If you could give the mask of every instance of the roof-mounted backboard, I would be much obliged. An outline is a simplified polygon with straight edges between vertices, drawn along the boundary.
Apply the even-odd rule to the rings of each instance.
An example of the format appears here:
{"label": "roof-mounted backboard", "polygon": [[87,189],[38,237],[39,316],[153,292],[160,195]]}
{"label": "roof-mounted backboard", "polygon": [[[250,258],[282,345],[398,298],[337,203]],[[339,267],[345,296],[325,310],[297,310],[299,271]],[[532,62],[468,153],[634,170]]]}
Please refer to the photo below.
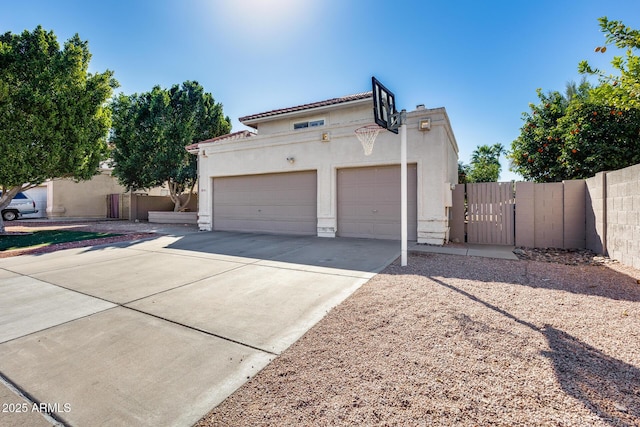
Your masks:
{"label": "roof-mounted backboard", "polygon": [[372,77],[373,100],[374,110],[374,115],[375,123],[388,130],[397,134],[399,125],[398,120],[398,113],[396,109],[394,94],[383,85],[374,77]]}

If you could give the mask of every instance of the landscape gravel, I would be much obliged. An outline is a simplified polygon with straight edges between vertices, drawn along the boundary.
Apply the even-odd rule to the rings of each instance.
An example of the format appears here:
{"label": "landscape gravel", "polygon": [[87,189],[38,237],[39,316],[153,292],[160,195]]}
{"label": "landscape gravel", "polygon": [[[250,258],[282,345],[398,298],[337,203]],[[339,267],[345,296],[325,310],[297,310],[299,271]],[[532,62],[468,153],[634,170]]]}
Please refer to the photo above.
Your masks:
{"label": "landscape gravel", "polygon": [[196,426],[290,426],[343,425],[356,426],[639,426],[640,422],[640,271],[628,268],[622,273],[606,266],[522,260],[518,261],[436,254],[410,255],[408,268],[394,263],[329,312],[315,327],[201,420]]}

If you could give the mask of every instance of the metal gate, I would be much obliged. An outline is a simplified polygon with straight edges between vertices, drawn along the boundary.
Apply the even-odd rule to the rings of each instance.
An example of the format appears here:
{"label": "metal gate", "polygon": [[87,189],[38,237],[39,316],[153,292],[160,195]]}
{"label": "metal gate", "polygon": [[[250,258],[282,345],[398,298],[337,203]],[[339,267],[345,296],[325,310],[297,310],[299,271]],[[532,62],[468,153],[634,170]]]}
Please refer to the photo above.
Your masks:
{"label": "metal gate", "polygon": [[480,183],[466,184],[466,191],[467,207],[466,211],[467,227],[467,242],[472,243],[506,245],[515,245],[515,191],[513,182],[503,182],[501,183]]}

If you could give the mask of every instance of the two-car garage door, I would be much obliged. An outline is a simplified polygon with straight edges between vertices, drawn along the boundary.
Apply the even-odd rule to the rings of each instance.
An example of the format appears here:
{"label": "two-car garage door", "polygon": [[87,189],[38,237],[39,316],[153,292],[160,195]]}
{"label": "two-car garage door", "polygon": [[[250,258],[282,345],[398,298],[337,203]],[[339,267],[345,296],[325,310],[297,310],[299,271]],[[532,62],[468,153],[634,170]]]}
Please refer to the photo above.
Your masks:
{"label": "two-car garage door", "polygon": [[300,172],[213,178],[213,230],[257,232],[284,234],[315,235],[317,231],[317,210],[316,171]]}
{"label": "two-car garage door", "polygon": [[[315,171],[298,172],[213,178],[213,230],[256,232],[284,234],[317,235],[317,176]],[[337,170],[337,236],[385,239],[400,239],[400,166],[379,166],[372,167],[341,169]],[[417,165],[408,165],[408,240],[417,240]]]}

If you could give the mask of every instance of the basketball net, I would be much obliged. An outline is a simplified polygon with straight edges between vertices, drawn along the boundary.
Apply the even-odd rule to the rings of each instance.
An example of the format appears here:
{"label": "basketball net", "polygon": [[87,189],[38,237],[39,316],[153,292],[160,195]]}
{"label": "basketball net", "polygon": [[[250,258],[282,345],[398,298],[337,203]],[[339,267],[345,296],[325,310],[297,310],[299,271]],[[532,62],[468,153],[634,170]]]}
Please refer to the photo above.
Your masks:
{"label": "basketball net", "polygon": [[383,128],[375,124],[364,126],[355,130],[356,135],[361,143],[363,147],[365,156],[371,155],[374,145],[375,140],[378,134]]}

